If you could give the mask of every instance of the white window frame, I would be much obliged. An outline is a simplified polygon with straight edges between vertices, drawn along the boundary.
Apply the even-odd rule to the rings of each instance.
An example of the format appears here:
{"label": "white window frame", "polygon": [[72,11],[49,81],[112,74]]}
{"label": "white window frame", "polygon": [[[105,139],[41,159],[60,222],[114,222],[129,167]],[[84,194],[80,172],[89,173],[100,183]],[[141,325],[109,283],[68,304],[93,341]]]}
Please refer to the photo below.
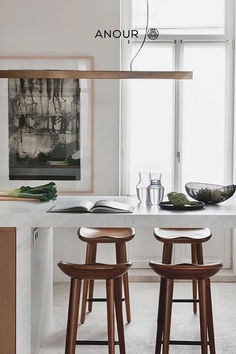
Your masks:
{"label": "white window frame", "polygon": [[[225,34],[219,35],[161,35],[158,40],[164,42],[171,42],[175,43],[175,70],[181,70],[181,56],[184,42],[194,42],[198,43],[211,42],[223,42],[227,43],[227,48],[226,85],[227,89],[226,96],[226,135],[227,133],[225,148],[225,180],[233,182],[234,158],[234,85],[235,67],[234,63],[235,57],[235,34],[233,14],[235,13],[235,0],[226,0],[225,22],[226,26]],[[120,89],[120,98],[121,100],[120,111],[120,178],[119,189],[120,195],[128,195],[129,170],[129,120],[128,103],[129,99],[128,95],[127,82],[121,80]],[[174,180],[173,189],[177,191],[181,190],[181,175],[182,167],[181,162],[182,140],[181,134],[182,130],[182,81],[175,80],[175,101],[174,118],[175,122],[174,147],[173,171],[175,176]],[[121,0],[121,28],[130,29],[131,21],[131,1]],[[121,69],[125,70],[129,70],[129,62],[131,46],[129,40],[121,40]],[[139,38],[140,43],[143,38]]]}

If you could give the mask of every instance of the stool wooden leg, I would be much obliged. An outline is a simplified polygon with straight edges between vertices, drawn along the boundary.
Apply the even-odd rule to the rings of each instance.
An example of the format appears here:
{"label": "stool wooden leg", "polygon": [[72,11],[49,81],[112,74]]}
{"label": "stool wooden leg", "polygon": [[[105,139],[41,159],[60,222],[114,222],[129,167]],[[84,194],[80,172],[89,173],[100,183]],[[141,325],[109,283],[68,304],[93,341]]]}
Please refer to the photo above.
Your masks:
{"label": "stool wooden leg", "polygon": [[124,290],[125,298],[126,312],[127,322],[130,323],[131,321],[131,316],[130,303],[129,286],[128,275],[127,273],[123,276]]}
{"label": "stool wooden leg", "polygon": [[[97,248],[97,244],[92,244],[92,249],[91,264],[94,264],[96,262]],[[93,298],[94,288],[94,280],[90,280],[89,287],[89,298],[91,299]],[[92,312],[93,302],[89,302],[88,305],[88,311],[91,312]]]}
{"label": "stool wooden leg", "polygon": [[122,278],[119,278],[115,280],[115,307],[116,311],[117,327],[119,342],[120,354],[124,354],[126,353],[125,349],[124,330],[123,318],[122,303]]}
{"label": "stool wooden leg", "polygon": [[161,278],[160,284],[159,301],[158,311],[157,326],[156,345],[155,354],[160,354],[161,352],[161,348],[163,333],[164,322],[165,314],[165,300],[166,284],[166,280],[165,278]]}
{"label": "stool wooden leg", "polygon": [[171,264],[172,258],[173,244],[168,243],[164,243],[163,247],[162,262],[162,263],[167,264]]}
{"label": "stool wooden leg", "polygon": [[[81,324],[83,324],[85,320],[86,309],[88,294],[88,288],[89,282],[88,280],[84,280],[83,285],[83,292],[82,301],[81,316],[80,320]],[[87,244],[86,257],[86,264],[89,264],[90,262],[92,249],[92,245],[89,243]]]}
{"label": "stool wooden leg", "polygon": [[201,242],[200,244],[197,244],[196,246],[197,250],[197,254],[198,264],[204,264],[203,255],[203,250]]}
{"label": "stool wooden leg", "polygon": [[199,295],[200,315],[200,320],[201,340],[201,346],[202,350],[201,353],[203,354],[207,354],[208,350],[207,345],[207,294],[206,279],[201,279],[198,281],[199,291]]}
{"label": "stool wooden leg", "polygon": [[107,313],[108,333],[108,342],[109,354],[115,354],[115,345],[114,326],[114,280],[112,279],[110,279],[106,281],[107,301]]}
{"label": "stool wooden leg", "polygon": [[[123,279],[124,288],[125,300],[126,310],[127,322],[130,323],[131,321],[131,315],[130,302],[129,285],[128,276],[128,272],[124,274]],[[122,255],[122,262],[126,263],[127,261],[126,245],[124,242],[122,245],[121,243]]]}
{"label": "stool wooden leg", "polygon": [[[160,284],[159,302],[158,311],[157,328],[156,345],[155,354],[160,354],[161,352],[161,348],[163,333],[164,325],[165,313],[164,308],[165,310],[166,279],[162,278],[161,277]],[[172,257],[173,245],[168,243],[164,243],[163,248],[162,259],[162,263],[165,264],[171,264]]]}
{"label": "stool wooden leg", "polygon": [[173,279],[166,279],[166,287],[165,306],[165,317],[164,322],[163,341],[163,354],[168,354],[169,352],[169,343],[170,337],[171,319],[172,307],[173,291]]}
{"label": "stool wooden leg", "polygon": [[[197,258],[197,253],[196,246],[195,244],[191,244],[191,248],[192,262],[193,264],[197,264],[198,263]],[[193,299],[197,300],[197,281],[195,280],[192,281],[193,293]],[[197,312],[197,303],[193,303],[193,311],[195,315]]]}
{"label": "stool wooden leg", "polygon": [[[130,301],[129,288],[128,273],[126,273],[123,277],[124,290],[125,302],[126,308],[126,312],[127,322],[129,323],[131,322],[131,318]],[[117,263],[126,263],[127,261],[126,243],[119,243],[117,244],[116,245],[116,251]]]}
{"label": "stool wooden leg", "polygon": [[213,320],[212,307],[211,292],[210,283],[210,279],[207,279],[206,283],[207,291],[207,306],[208,316],[207,314],[208,320],[208,332],[210,347],[210,354],[215,354],[215,348],[214,329]]}
{"label": "stool wooden leg", "polygon": [[81,280],[77,279],[71,279],[70,297],[69,304],[68,317],[67,326],[66,343],[65,354],[73,354],[75,353],[76,343],[77,327],[78,323],[78,318],[79,304],[80,298]]}

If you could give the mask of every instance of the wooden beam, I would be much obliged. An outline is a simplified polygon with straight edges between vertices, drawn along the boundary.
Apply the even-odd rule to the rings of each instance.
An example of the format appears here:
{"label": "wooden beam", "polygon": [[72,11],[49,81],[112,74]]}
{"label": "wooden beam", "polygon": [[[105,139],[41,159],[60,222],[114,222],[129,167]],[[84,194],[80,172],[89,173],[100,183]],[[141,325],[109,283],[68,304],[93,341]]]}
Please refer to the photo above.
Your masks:
{"label": "wooden beam", "polygon": [[15,228],[0,228],[0,354],[16,354],[16,232]]}
{"label": "wooden beam", "polygon": [[13,78],[44,79],[42,78],[49,79],[100,79],[175,79],[193,79],[193,72],[189,71],[89,71],[67,70],[0,70],[0,78]]}

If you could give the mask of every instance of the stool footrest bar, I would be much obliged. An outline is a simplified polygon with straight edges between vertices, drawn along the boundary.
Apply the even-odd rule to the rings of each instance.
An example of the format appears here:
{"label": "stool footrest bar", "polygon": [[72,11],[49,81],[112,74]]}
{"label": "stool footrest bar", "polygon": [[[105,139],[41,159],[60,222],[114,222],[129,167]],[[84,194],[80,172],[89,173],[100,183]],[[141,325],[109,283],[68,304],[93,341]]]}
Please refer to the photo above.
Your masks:
{"label": "stool footrest bar", "polygon": [[[201,345],[201,342],[199,341],[182,341],[170,340],[169,343],[171,345]],[[209,345],[210,343],[208,342],[207,344]],[[163,340],[162,343],[163,345]]]}
{"label": "stool footrest bar", "polygon": [[172,302],[175,303],[199,303],[199,299],[173,299]]}
{"label": "stool footrest bar", "polygon": [[[105,298],[91,298],[87,299],[87,302],[107,302],[107,299]],[[125,298],[122,298],[122,301],[125,301]]]}
{"label": "stool footrest bar", "polygon": [[[77,340],[76,343],[76,345],[108,345],[108,341],[96,340],[98,341],[94,340],[93,341],[91,340]],[[120,343],[117,341],[115,341],[114,344],[117,345]]]}

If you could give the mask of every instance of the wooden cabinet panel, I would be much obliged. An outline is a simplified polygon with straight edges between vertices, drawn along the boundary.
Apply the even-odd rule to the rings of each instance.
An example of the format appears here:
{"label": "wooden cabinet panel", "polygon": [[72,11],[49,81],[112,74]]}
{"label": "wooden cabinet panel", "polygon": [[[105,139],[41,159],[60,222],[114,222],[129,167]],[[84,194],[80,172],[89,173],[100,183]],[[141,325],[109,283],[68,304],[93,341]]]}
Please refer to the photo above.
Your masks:
{"label": "wooden cabinet panel", "polygon": [[15,228],[0,228],[0,354],[16,354],[16,232]]}

